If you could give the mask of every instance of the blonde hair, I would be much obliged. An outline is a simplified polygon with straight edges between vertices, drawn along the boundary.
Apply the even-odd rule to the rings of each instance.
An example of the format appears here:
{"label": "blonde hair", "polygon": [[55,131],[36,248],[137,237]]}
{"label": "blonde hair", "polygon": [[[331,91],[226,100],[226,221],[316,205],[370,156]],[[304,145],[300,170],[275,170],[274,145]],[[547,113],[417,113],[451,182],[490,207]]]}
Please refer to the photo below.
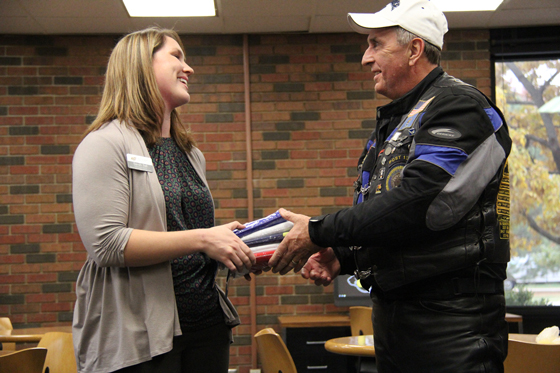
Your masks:
{"label": "blonde hair", "polygon": [[[164,102],[156,82],[153,69],[152,56],[163,46],[166,36],[176,40],[185,55],[184,47],[178,34],[172,30],[155,27],[151,27],[146,29],[127,34],[115,46],[110,56],[107,68],[103,93],[97,117],[85,132],[84,136],[91,132],[99,129],[106,123],[116,119],[128,125],[135,127],[141,135],[149,148],[160,141],[164,109]],[[182,124],[175,108],[171,114],[171,135],[182,149],[187,152],[191,150],[195,143],[190,133]]]}

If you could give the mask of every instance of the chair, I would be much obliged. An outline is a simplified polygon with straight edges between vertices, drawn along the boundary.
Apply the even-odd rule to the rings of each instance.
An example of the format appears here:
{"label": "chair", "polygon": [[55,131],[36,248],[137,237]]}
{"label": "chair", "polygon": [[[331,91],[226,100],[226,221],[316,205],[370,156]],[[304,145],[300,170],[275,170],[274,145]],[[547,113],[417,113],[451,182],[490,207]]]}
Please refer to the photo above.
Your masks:
{"label": "chair", "polygon": [[77,368],[74,351],[72,335],[71,333],[57,332],[47,332],[42,338],[38,344],[38,347],[44,347],[48,349],[43,371],[46,373],[77,373]]}
{"label": "chair", "polygon": [[297,373],[296,367],[289,351],[280,336],[271,328],[265,328],[255,334],[258,352],[262,365],[263,373]]}
{"label": "chair", "polygon": [[559,372],[560,366],[560,344],[551,345],[549,344],[538,344],[535,340],[536,335],[518,334],[510,334],[508,340],[508,355],[504,363],[504,373],[522,373],[529,372],[550,373]]}
{"label": "chair", "polygon": [[351,332],[352,336],[365,335],[373,335],[372,314],[372,307],[354,306],[349,308]]}
{"label": "chair", "polygon": [[[13,330],[13,326],[9,317],[0,317],[0,331],[5,331],[9,330],[9,331]],[[2,344],[1,345],[1,350],[6,350],[15,351],[16,347],[15,343],[4,343]]]}
{"label": "chair", "polygon": [[13,326],[9,317],[0,317],[0,330],[13,330]]}
{"label": "chair", "polygon": [[[351,332],[352,336],[367,335],[373,335],[374,333],[372,321],[372,307],[357,306],[349,307]],[[356,369],[358,373],[376,373],[377,369],[376,365],[375,358],[363,357],[358,357]]]}
{"label": "chair", "polygon": [[5,373],[42,373],[45,360],[47,353],[47,349],[35,347],[21,350],[5,355],[0,356],[0,372]]}

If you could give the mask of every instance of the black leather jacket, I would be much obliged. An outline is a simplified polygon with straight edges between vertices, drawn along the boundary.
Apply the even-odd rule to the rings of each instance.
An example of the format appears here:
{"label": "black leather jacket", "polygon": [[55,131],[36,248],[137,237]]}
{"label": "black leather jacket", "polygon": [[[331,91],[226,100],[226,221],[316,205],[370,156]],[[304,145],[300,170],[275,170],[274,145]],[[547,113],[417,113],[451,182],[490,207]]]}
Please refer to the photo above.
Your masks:
{"label": "black leather jacket", "polygon": [[[385,292],[449,273],[459,273],[466,269],[465,276],[470,276],[475,268],[479,274],[498,280],[505,280],[505,270],[509,257],[509,178],[506,161],[512,146],[505,121],[499,109],[478,90],[446,74],[439,66],[406,95],[377,110],[377,125],[360,157],[358,169],[360,176],[355,184],[356,189],[353,207],[344,209],[336,213],[310,219],[309,232],[314,243],[323,247],[333,247],[342,266],[341,274],[351,274],[356,270],[371,271],[372,275],[367,281],[375,289]],[[356,258],[351,250],[356,248]]]}

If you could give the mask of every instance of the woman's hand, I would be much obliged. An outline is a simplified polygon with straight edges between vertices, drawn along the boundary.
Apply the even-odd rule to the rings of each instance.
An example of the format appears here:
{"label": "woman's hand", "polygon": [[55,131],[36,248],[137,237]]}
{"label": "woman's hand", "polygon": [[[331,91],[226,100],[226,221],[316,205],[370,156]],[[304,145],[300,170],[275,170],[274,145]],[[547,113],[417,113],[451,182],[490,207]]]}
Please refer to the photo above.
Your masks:
{"label": "woman's hand", "polygon": [[209,257],[223,263],[229,269],[234,272],[242,273],[250,271],[252,266],[257,262],[254,254],[250,248],[232,231],[235,229],[241,229],[245,227],[237,221],[206,229],[202,236],[204,251]]}

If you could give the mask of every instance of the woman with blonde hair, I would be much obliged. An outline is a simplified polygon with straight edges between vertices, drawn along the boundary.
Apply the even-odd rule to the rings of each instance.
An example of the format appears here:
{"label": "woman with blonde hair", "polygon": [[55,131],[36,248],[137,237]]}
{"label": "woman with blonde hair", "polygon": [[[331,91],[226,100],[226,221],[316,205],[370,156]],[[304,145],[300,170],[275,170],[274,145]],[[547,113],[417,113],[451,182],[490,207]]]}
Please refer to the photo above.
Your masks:
{"label": "woman with blonde hair", "polygon": [[234,308],[214,282],[219,262],[232,271],[245,272],[253,266],[255,258],[251,251],[232,231],[243,226],[235,222],[215,227],[213,202],[205,177],[205,160],[189,133],[181,123],[176,108],[189,102],[188,80],[194,71],[185,61],[184,47],[177,33],[168,29],[150,28],[126,35],[117,43],[109,59],[104,90],[98,115],[75,152],[73,163],[73,200],[76,223],[88,256],[77,280],[73,328],[74,345],[79,372],[227,372],[231,337],[231,327],[239,323]]}

